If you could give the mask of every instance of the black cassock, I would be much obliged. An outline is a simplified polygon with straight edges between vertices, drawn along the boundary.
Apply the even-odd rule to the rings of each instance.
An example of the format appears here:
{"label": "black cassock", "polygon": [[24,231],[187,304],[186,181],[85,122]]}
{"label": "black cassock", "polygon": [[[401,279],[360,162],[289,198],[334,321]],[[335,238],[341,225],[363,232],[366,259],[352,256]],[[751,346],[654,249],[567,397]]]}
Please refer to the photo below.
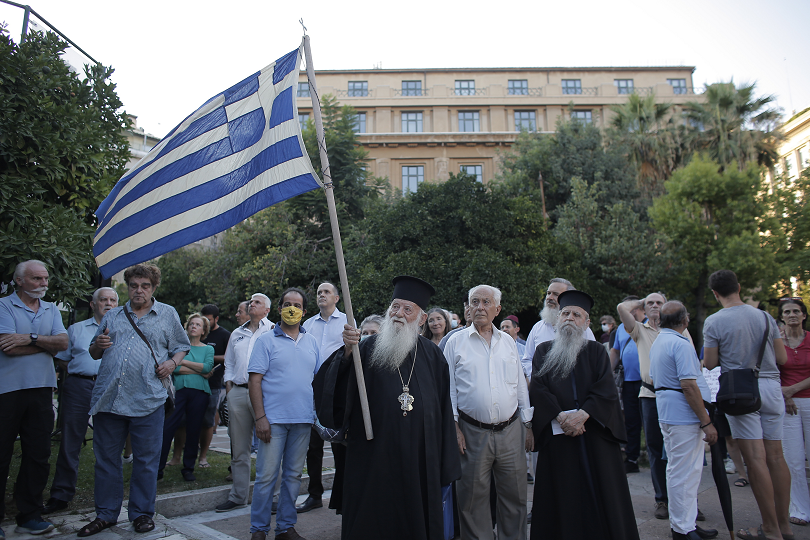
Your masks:
{"label": "black cassock", "polygon": [[[374,435],[371,441],[366,440],[352,357],[345,357],[342,346],[323,365],[314,380],[316,408],[320,422],[327,427],[348,426],[348,439],[342,495],[342,538],[356,540],[381,538],[411,540],[424,539],[439,540],[443,539],[442,488],[461,476],[460,461],[450,397],[448,365],[440,349],[428,339],[419,336],[415,366],[408,390],[414,398],[413,409],[404,416],[398,399],[403,385],[397,372],[367,366],[377,336],[361,341],[360,349]],[[412,352],[400,367],[402,379],[407,383],[414,362]]]}
{"label": "black cassock", "polygon": [[[587,341],[586,346],[580,351],[575,368],[566,379],[554,378],[547,374],[541,377],[533,376],[530,387],[530,402],[534,406],[533,429],[538,457],[533,501],[531,539],[592,539],[633,540],[639,537],[619,444],[626,441],[625,427],[608,355],[603,344]],[[551,421],[563,410],[584,409],[590,416],[584,426],[586,431],[582,436],[552,435]],[[533,373],[538,373],[553,342],[544,342],[537,347],[533,360]],[[572,379],[576,381],[575,390]]]}

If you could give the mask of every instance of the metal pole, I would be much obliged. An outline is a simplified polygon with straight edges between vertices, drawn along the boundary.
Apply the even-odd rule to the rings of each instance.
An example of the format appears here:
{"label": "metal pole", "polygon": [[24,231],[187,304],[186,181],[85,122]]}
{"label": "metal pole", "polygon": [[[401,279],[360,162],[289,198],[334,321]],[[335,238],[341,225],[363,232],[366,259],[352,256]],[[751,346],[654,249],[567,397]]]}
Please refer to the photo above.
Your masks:
{"label": "metal pole", "polygon": [[24,9],[24,16],[20,44],[24,43],[27,35],[28,25],[29,21],[29,17],[31,9],[27,4]]}
{"label": "metal pole", "polygon": [[[319,102],[309,41],[309,36],[304,35],[304,47],[308,79],[309,83],[317,138],[323,175],[324,186],[328,207],[339,273],[345,309],[349,324],[356,328],[346,270],[334,196],[334,187],[332,183]],[[356,343],[352,349],[352,353],[367,441],[373,439],[373,433],[359,348]]]}

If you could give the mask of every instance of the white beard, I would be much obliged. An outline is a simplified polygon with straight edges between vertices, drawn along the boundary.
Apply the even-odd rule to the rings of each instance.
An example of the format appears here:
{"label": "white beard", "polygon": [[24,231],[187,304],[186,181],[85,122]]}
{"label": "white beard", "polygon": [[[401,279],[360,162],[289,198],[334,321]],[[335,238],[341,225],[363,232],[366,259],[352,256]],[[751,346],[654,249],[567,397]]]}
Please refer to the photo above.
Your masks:
{"label": "white beard", "polygon": [[540,376],[548,374],[555,378],[563,379],[567,378],[577,363],[577,359],[579,352],[586,346],[586,340],[581,329],[572,322],[559,324],[556,329],[556,335],[549,350],[546,354],[545,360],[543,365],[537,373]]}
{"label": "white beard", "polygon": [[[408,323],[404,317],[386,316],[380,327],[369,363],[369,367],[377,367],[392,371],[399,368],[416,345],[419,335],[419,329],[418,318],[412,323]],[[401,321],[404,325],[395,324],[395,321]]]}
{"label": "white beard", "polygon": [[29,291],[25,291],[29,296],[36,299],[40,299],[44,297],[48,289],[47,287],[40,287]]}
{"label": "white beard", "polygon": [[559,308],[553,308],[545,305],[540,314],[541,319],[548,325],[552,326],[552,327],[556,326],[557,322],[559,318]]}

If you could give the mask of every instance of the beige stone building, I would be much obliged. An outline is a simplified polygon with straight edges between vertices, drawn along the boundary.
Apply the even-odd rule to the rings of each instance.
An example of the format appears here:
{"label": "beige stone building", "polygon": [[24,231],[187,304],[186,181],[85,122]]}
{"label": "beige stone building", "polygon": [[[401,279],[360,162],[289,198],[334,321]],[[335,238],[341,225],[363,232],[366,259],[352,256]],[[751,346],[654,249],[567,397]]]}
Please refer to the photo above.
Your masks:
{"label": "beige stone building", "polygon": [[780,129],[786,138],[780,145],[778,150],[780,159],[777,165],[777,173],[787,171],[789,177],[795,178],[800,175],[802,171],[810,165],[810,106],[788,120]]}
{"label": "beige stone building", "polygon": [[[676,67],[427,69],[316,70],[317,89],[321,95],[332,94],[343,104],[353,105],[358,113],[357,129],[360,143],[368,152],[368,171],[375,176],[388,177],[393,187],[413,192],[421,181],[438,182],[448,179],[450,172],[466,171],[485,183],[497,174],[499,154],[513,144],[520,130],[553,132],[558,119],[575,119],[604,127],[611,116],[610,106],[622,104],[633,91],[643,96],[654,92],[657,99],[679,105],[696,98],[692,78],[693,66]],[[301,73],[297,96],[300,122],[312,118],[312,106],[305,73]]]}

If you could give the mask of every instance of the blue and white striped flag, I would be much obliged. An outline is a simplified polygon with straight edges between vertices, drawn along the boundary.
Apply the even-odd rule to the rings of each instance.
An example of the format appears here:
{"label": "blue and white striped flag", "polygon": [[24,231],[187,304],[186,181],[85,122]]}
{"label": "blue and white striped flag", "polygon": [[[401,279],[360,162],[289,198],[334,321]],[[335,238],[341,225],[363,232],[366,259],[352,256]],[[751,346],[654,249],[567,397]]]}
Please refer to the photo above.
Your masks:
{"label": "blue and white striped flag", "polygon": [[306,152],[298,120],[295,94],[303,46],[209,100],[177,126],[127,174],[121,178],[96,213],[99,223],[95,237],[93,251],[102,274],[108,278],[131,265],[143,262],[227,229],[259,211],[279,202],[322,186]]}

